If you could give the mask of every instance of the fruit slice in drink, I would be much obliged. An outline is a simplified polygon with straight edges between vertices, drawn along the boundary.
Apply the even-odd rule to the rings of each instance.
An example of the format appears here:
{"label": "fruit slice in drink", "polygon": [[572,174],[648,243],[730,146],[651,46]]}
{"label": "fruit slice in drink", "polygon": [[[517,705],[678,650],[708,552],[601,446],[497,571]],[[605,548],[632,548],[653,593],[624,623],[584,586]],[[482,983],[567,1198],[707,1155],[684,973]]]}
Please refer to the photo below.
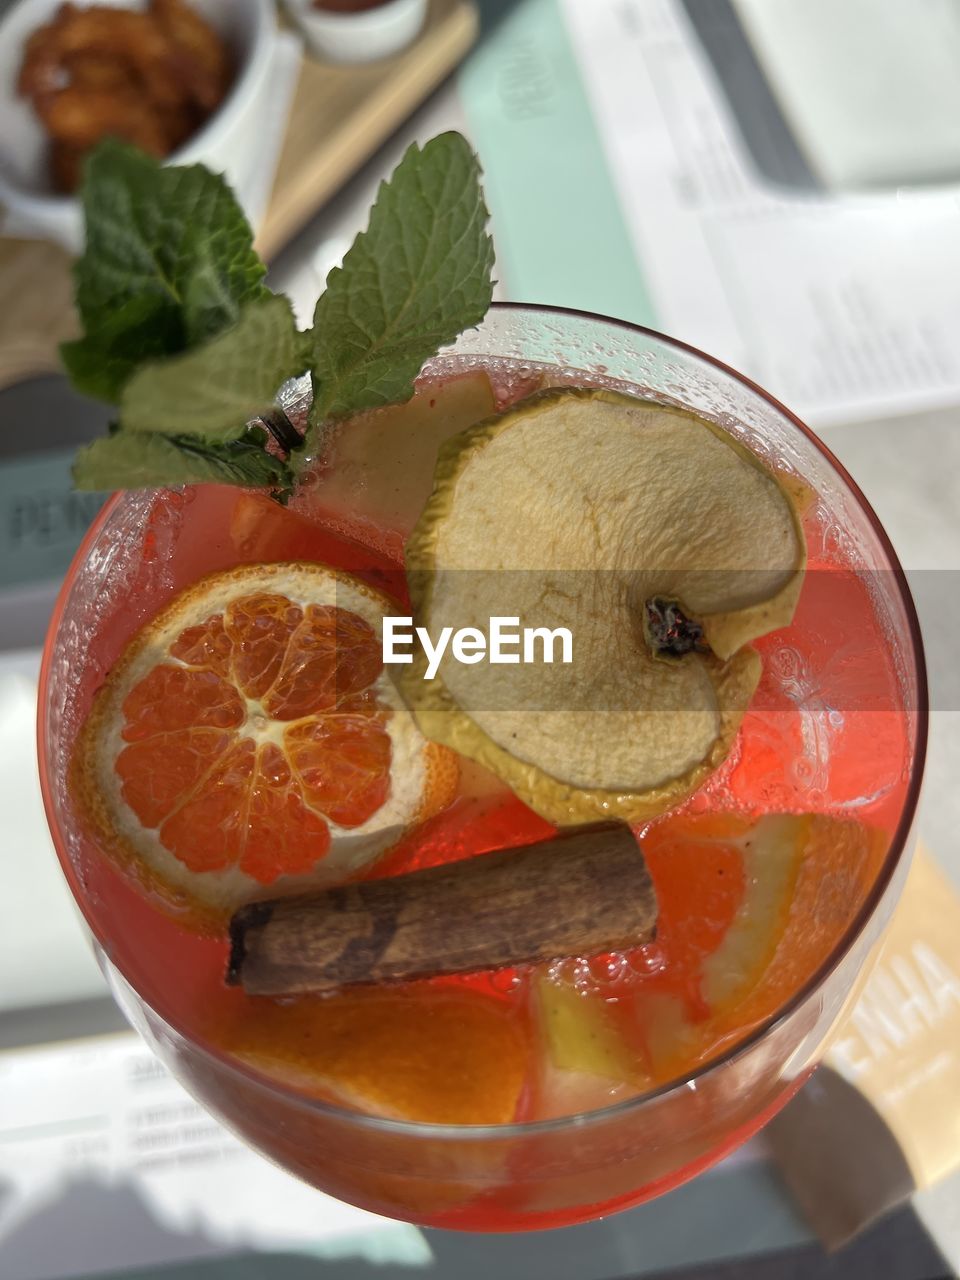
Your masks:
{"label": "fruit slice in drink", "polygon": [[689,795],[726,756],[760,675],[760,661],[748,642],[789,622],[800,593],[805,555],[804,538],[794,504],[778,478],[730,435],[693,413],[607,391],[551,390],[534,395],[443,446],[431,498],[406,549],[415,619],[432,635],[467,626],[483,629],[494,615],[517,619],[522,629],[566,634],[571,655],[566,666],[544,653],[539,664],[526,651],[502,664],[463,665],[445,655],[437,678],[428,680],[425,658],[404,669],[401,686],[425,733],[491,769],[536,811],[554,822],[573,823],[617,816],[637,822],[663,811]]}
{"label": "fruit slice in drink", "polygon": [[543,1108],[551,1110],[567,1097],[591,1098],[583,1077],[593,1077],[592,1096],[602,1096],[599,1076],[613,1099],[624,1094],[612,1084],[659,1085],[681,1077],[775,1011],[805,984],[840,940],[876,876],[887,844],[883,834],[858,822],[811,815],[767,815],[752,819],[733,814],[684,814],[661,818],[641,841],[657,889],[660,911],[657,940],[633,955],[612,957],[609,977],[595,964],[579,971],[560,964],[540,975],[537,996],[543,1019]]}
{"label": "fruit slice in drink", "polygon": [[137,871],[170,905],[214,922],[251,897],[339,881],[363,869],[449,800],[456,784],[456,764],[449,750],[424,741],[382,667],[380,623],[393,604],[357,579],[308,562],[245,567],[204,578],[177,598],[132,640],[100,692],[77,749],[75,779],[82,803],[95,820],[109,852]]}
{"label": "fruit slice in drink", "polygon": [[360,988],[320,1000],[305,999],[283,1003],[262,1002],[255,1018],[240,1017],[223,1037],[232,1052],[242,1060],[312,1096],[343,1103],[358,1110],[387,1117],[439,1124],[505,1124],[515,1119],[529,1068],[530,1046],[526,1021],[519,1010],[487,995],[450,985],[421,984],[404,987]]}
{"label": "fruit slice in drink", "polygon": [[404,545],[431,493],[438,450],[445,441],[493,414],[497,407],[492,385],[485,371],[476,369],[422,382],[408,402],[358,414],[348,420],[328,424],[322,446],[321,461],[293,499],[294,508],[322,520],[325,526],[383,549],[401,559]]}

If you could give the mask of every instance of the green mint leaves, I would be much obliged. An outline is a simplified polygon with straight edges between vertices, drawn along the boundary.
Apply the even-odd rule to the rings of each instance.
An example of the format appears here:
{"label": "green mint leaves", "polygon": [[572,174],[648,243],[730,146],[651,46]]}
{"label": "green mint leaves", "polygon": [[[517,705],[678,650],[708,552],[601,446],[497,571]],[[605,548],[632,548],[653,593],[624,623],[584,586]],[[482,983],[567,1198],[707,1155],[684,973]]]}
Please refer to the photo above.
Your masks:
{"label": "green mint leaves", "polygon": [[382,184],[370,216],[368,230],[358,235],[340,267],[331,271],[316,307],[311,342],[313,395],[311,422],[408,399],[424,362],[465,329],[479,324],[490,305],[492,293],[493,244],[485,229],[488,215],[479,187],[476,160],[461,137],[447,133],[420,148],[411,146],[389,183]]}
{"label": "green mint leaves", "polygon": [[460,134],[448,133],[408,150],[390,181],[381,185],[367,231],[359,235],[341,266],[330,273],[310,331],[299,333],[288,301],[263,285],[265,267],[253,250],[250,228],[226,183],[200,166],[165,167],[117,141],[101,144],[89,161],[82,195],[87,225],[87,248],[76,269],[76,298],[85,334],[62,348],[64,362],[77,389],[117,404],[120,417],[110,435],[81,450],[73,470],[77,488],[102,489],[211,481],[286,490],[307,451],[301,448],[288,459],[266,451],[267,433],[249,423],[272,408],[285,380],[309,371],[315,392],[311,422],[409,398],[424,361],[482,319],[491,300],[493,255],[476,159]]}
{"label": "green mint leaves", "polygon": [[131,147],[109,139],[99,146],[88,161],[82,195],[87,238],[86,249],[75,270],[77,306],[84,329],[84,338],[64,345],[62,357],[77,388],[89,394],[114,402],[125,381],[144,360],[178,354],[216,334],[238,319],[242,305],[268,294],[262,283],[266,269],[253,248],[251,231],[225,180],[200,166],[166,167]]}
{"label": "green mint leaves", "polygon": [[232,327],[200,346],[165,361],[148,363],[138,370],[124,386],[120,399],[121,420],[125,429],[138,432],[155,432],[167,435],[194,434],[208,441],[219,442],[238,438],[245,432],[248,419],[271,409],[281,383],[303,371],[303,343],[287,299],[275,294],[248,304]]}
{"label": "green mint leaves", "polygon": [[142,435],[124,430],[117,430],[87,446],[78,453],[73,470],[74,484],[80,490],[100,490],[108,487],[119,488],[157,487],[207,481],[244,486],[284,489],[291,478],[286,463],[265,451],[266,433],[253,427],[244,438],[223,444],[208,443],[195,436]]}

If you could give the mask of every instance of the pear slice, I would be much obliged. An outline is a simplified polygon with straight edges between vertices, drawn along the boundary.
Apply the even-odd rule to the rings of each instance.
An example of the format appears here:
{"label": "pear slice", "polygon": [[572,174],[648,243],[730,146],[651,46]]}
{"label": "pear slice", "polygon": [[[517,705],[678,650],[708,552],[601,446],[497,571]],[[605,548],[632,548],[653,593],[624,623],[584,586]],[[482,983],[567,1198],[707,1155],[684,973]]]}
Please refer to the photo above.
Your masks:
{"label": "pear slice", "polygon": [[460,663],[450,645],[431,681],[422,652],[397,677],[424,734],[491,769],[540,815],[560,825],[611,816],[639,822],[672,806],[698,786],[725,758],[760,675],[760,659],[748,642],[791,621],[806,561],[803,533],[786,485],[734,437],[690,411],[603,390],[544,390],[449,440],[440,450],[433,491],[407,545],[407,570],[416,621],[435,641],[443,628],[475,627],[487,635],[492,617],[519,618],[519,628],[565,628],[572,634],[572,662],[544,661],[547,645],[533,641],[533,661]]}
{"label": "pear slice", "polygon": [[533,974],[534,1020],[542,1047],[536,1084],[536,1112],[539,1119],[573,1115],[603,1108],[651,1087],[653,1079],[640,1057],[627,1043],[608,1005],[599,994],[582,994],[572,985],[554,980],[544,968]]}
{"label": "pear slice", "polygon": [[351,524],[370,524],[408,538],[431,492],[433,475],[441,442],[495,413],[496,401],[490,378],[480,369],[421,382],[411,399],[401,404],[367,411],[331,425],[323,444],[323,460],[306,495],[300,494],[300,502],[335,518],[340,515]]}
{"label": "pear slice", "polygon": [[542,968],[534,977],[534,988],[539,1022],[550,1064],[560,1072],[605,1078],[616,1083],[629,1083],[639,1088],[651,1084],[650,1076],[636,1054],[631,1052],[614,1021],[609,1008],[600,995],[583,994],[571,984],[553,980]]}

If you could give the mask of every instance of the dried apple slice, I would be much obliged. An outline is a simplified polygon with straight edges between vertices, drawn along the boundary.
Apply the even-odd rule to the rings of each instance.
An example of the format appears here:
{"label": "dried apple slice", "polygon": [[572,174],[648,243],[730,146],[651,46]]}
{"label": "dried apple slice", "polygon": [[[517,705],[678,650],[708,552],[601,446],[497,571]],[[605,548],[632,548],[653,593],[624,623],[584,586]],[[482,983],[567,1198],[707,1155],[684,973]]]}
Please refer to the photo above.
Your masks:
{"label": "dried apple slice", "polygon": [[542,391],[447,442],[440,452],[432,494],[407,546],[407,566],[417,623],[435,639],[444,627],[489,630],[491,617],[516,618],[522,628],[566,628],[572,636],[572,662],[544,661],[546,644],[532,637],[533,662],[516,661],[459,663],[450,645],[431,681],[423,654],[401,670],[400,685],[425,735],[490,768],[539,814],[560,824],[607,816],[643,821],[689,794],[725,758],[759,677],[761,661],[748,642],[791,621],[801,584],[806,548],[796,511],[784,484],[736,439],[692,412],[603,390]]}

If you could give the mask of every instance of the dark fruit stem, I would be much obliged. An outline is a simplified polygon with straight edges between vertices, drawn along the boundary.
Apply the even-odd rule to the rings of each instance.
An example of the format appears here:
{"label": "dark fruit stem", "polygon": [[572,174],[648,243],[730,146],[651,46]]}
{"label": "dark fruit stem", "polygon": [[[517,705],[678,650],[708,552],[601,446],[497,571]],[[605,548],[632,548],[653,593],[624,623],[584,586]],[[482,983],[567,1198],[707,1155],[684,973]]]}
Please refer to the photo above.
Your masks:
{"label": "dark fruit stem", "polygon": [[655,597],[646,602],[644,622],[646,634],[653,650],[658,656],[679,657],[691,652],[705,653],[710,650],[703,637],[703,629],[700,624],[686,617],[676,601]]}
{"label": "dark fruit stem", "polygon": [[283,451],[288,454],[302,446],[302,437],[297,429],[282,409],[276,407],[260,415],[260,420]]}

